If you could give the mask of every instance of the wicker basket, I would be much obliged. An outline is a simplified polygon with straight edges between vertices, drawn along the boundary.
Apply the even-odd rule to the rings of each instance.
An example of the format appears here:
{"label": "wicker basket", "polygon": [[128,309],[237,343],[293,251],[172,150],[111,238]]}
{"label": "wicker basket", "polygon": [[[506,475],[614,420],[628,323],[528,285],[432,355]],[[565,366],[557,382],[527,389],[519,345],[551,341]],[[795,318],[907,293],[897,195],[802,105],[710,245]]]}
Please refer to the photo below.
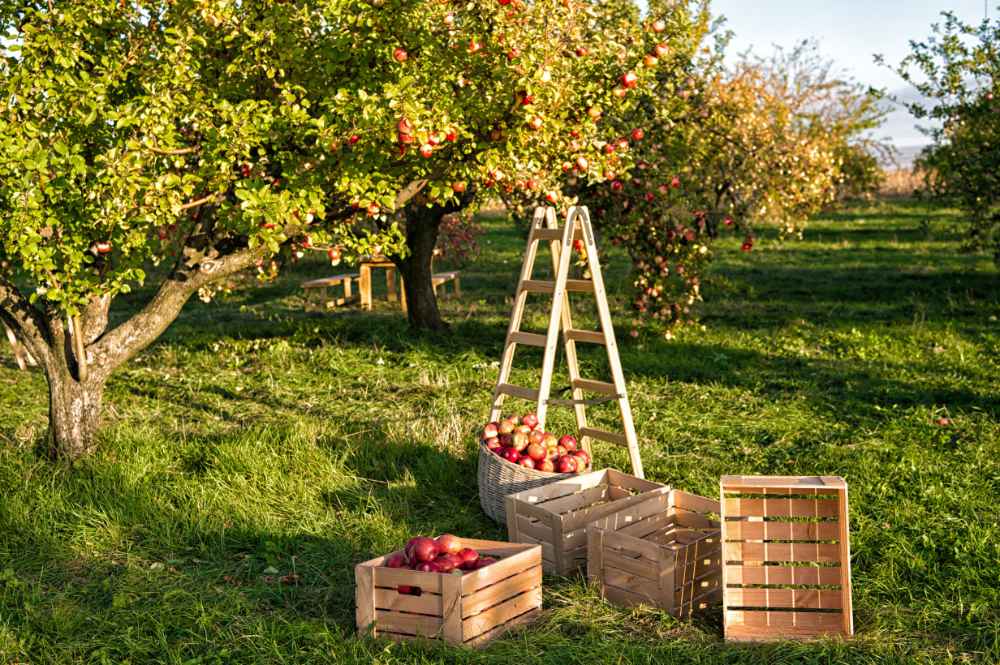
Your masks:
{"label": "wicker basket", "polygon": [[479,442],[478,478],[480,501],[484,512],[491,518],[501,524],[506,525],[506,515],[505,500],[508,495],[548,484],[563,479],[574,477],[577,474],[565,474],[544,472],[514,464],[502,458],[489,450],[484,443]]}

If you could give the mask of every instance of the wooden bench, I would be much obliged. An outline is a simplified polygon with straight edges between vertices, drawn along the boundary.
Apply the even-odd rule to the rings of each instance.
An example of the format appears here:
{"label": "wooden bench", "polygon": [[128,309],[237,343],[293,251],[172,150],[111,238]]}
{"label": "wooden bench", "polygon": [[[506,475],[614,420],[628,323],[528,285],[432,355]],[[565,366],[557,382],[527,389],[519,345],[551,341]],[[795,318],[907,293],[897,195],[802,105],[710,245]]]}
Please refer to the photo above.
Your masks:
{"label": "wooden bench", "polygon": [[[359,274],[342,274],[336,276],[309,281],[302,284],[302,288],[308,292],[313,291],[319,291],[322,295],[326,307],[331,309],[355,301],[358,297],[353,290],[353,283],[359,279]],[[327,300],[327,290],[343,283],[343,296],[335,298],[331,300]]]}
{"label": "wooden bench", "polygon": [[[459,271],[453,271],[434,274],[432,275],[432,285],[436,295],[438,287],[446,284],[451,281],[454,281],[453,288],[452,297],[457,298],[461,297],[460,279],[460,275]],[[442,289],[443,295],[446,289]]]}

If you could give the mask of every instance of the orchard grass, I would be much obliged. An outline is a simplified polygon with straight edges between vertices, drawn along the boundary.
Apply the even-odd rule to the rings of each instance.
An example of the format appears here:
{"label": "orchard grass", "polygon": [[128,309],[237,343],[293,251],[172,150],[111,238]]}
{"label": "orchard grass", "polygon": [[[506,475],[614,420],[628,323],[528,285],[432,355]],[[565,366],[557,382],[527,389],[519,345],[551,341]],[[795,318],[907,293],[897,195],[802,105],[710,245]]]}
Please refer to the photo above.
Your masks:
{"label": "orchard grass", "polygon": [[[737,238],[718,243],[718,260],[705,285],[704,329],[688,329],[669,342],[647,331],[632,340],[624,256],[606,256],[622,354],[648,477],[700,494],[715,496],[722,473],[841,474],[850,485],[856,639],[803,644],[727,645],[722,641],[720,612],[685,623],[653,609],[625,610],[606,605],[578,578],[546,578],[544,617],[538,624],[479,651],[358,639],[354,635],[353,564],[397,548],[411,535],[443,533],[502,539],[505,533],[483,515],[478,505],[474,436],[487,413],[523,245],[519,231],[499,218],[487,218],[482,259],[462,272],[464,299],[442,303],[453,330],[445,337],[411,334],[398,311],[383,302],[375,311],[304,312],[299,282],[343,269],[307,262],[262,289],[227,296],[209,306],[194,300],[157,344],[115,375],[110,384],[100,452],[71,469],[42,460],[35,450],[46,423],[46,386],[39,372],[20,373],[5,349],[0,371],[0,663],[687,663],[987,663],[1000,661],[1000,322],[1000,282],[988,256],[961,254],[951,212],[897,201],[825,216],[811,225],[804,241],[781,242],[765,233],[752,255],[739,253]],[[541,355],[520,354],[516,382],[534,383]],[[625,451],[599,448],[597,464],[627,469]],[[605,366],[597,352],[584,353],[585,374],[601,379]],[[554,412],[549,429],[569,429],[570,413]],[[540,329],[546,320],[537,307],[530,323]],[[614,426],[610,411],[597,419]]]}

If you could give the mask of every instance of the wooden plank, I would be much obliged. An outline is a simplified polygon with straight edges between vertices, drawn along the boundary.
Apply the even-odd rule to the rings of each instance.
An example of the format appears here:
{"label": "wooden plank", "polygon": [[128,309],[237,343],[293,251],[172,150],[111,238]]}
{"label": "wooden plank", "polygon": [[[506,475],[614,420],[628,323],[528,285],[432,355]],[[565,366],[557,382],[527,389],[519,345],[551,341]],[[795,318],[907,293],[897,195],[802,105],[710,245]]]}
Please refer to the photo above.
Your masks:
{"label": "wooden plank", "polygon": [[514,343],[529,346],[544,348],[547,341],[545,336],[540,334],[520,331],[512,332],[507,341],[508,344]]}
{"label": "wooden plank", "polygon": [[461,618],[465,619],[478,614],[498,604],[541,585],[542,581],[542,572],[541,567],[536,566],[464,597],[461,604]]}
{"label": "wooden plank", "polygon": [[561,229],[553,229],[541,228],[539,229],[533,229],[531,232],[534,240],[543,241],[561,241],[563,233]]}
{"label": "wooden plank", "polygon": [[602,592],[603,597],[608,601],[616,605],[626,607],[634,607],[642,605],[657,607],[657,601],[651,598],[647,595],[630,590],[608,585],[604,585]]}
{"label": "wooden plank", "polygon": [[488,643],[492,640],[503,635],[520,626],[528,624],[538,619],[541,613],[541,608],[536,608],[529,611],[477,636],[465,642],[466,647],[478,648]]}
{"label": "wooden plank", "polygon": [[505,383],[497,385],[496,390],[498,393],[531,401],[537,400],[539,394],[537,390]]}
{"label": "wooden plank", "polygon": [[[532,545],[528,550],[508,557],[484,568],[465,574],[462,578],[462,590],[464,595],[468,595],[485,587],[517,574],[534,566],[540,565],[542,556],[541,552],[542,548],[537,545]],[[468,545],[478,550],[474,545]]]}
{"label": "wooden plank", "polygon": [[442,595],[430,593],[423,593],[419,596],[402,594],[394,589],[380,588],[375,588],[373,595],[375,609],[379,609],[439,616],[443,615]]}
{"label": "wooden plank", "polygon": [[768,517],[836,517],[839,511],[839,506],[837,500],[827,499],[794,499],[780,498],[774,499],[752,498],[735,499],[726,497],[725,501],[727,505],[726,512],[727,517],[747,516]]}
{"label": "wooden plank", "polygon": [[793,608],[828,609],[841,609],[841,598],[839,590],[777,588],[735,588],[730,590],[730,607]]}
{"label": "wooden plank", "polygon": [[[570,223],[562,228],[563,234],[560,242],[563,249],[558,258],[558,264],[553,272],[555,281],[551,282],[553,299],[546,335],[548,342],[544,350],[536,409],[536,414],[543,427],[546,419],[557,347],[557,341],[562,320],[564,307],[568,304],[567,291],[567,283],[571,253],[569,249],[572,237],[573,227]],[[550,226],[555,213],[549,208],[545,213],[546,224]]]}
{"label": "wooden plank", "polygon": [[578,329],[564,329],[564,337],[569,340],[601,345],[605,344],[605,340],[603,332],[582,330]]}
{"label": "wooden plank", "polygon": [[675,507],[701,514],[720,514],[720,505],[718,501],[675,489],[671,493],[671,505]]}
{"label": "wooden plank", "polygon": [[[519,535],[527,535],[534,539],[534,541],[551,543],[555,544],[552,528],[540,521],[532,520],[528,517],[522,514],[513,513],[509,508],[507,512],[509,522],[513,520],[515,533]],[[512,542],[520,542],[512,538]]]}
{"label": "wooden plank", "polygon": [[443,624],[441,618],[415,614],[409,614],[385,610],[376,610],[376,622],[378,630],[385,630],[390,632],[429,637],[436,637],[440,636]]}
{"label": "wooden plank", "polygon": [[449,574],[443,574],[443,592],[441,597],[443,618],[442,623],[442,635],[445,640],[453,644],[461,644],[464,640],[462,619],[464,611],[464,601],[461,582],[463,575],[461,571],[454,571]]}
{"label": "wooden plank", "polygon": [[360,564],[355,567],[356,589],[356,626],[359,632],[363,634],[371,630],[376,618],[374,596],[375,589],[374,582],[374,568],[368,565]]}
{"label": "wooden plank", "polygon": [[[845,635],[851,636],[854,632],[850,552],[849,522],[848,515],[848,490],[845,482],[839,491],[838,506],[840,531],[839,536],[839,555],[841,574],[841,591],[842,597],[841,602],[843,609],[841,627]],[[830,481],[839,480],[843,483],[843,479],[823,479]]]}
{"label": "wooden plank", "polygon": [[519,503],[525,502],[530,503],[541,503],[547,500],[569,495],[585,489],[605,483],[610,471],[608,469],[590,472],[559,480],[548,484],[522,491],[512,495]]}
{"label": "wooden plank", "polygon": [[613,396],[618,394],[615,385],[607,382],[580,378],[571,381],[572,388],[577,388],[589,392]]}
{"label": "wooden plank", "polygon": [[560,560],[559,551],[555,546],[552,540],[544,540],[536,538],[526,533],[522,532],[519,538],[520,542],[541,547],[542,557],[558,564]]}
{"label": "wooden plank", "polygon": [[841,527],[838,522],[825,522],[730,521],[728,533],[731,540],[759,540],[834,541],[839,540]]}
{"label": "wooden plank", "polygon": [[[602,504],[589,506],[562,515],[564,531],[573,531],[583,528],[588,524],[628,510],[633,505],[647,501],[651,498],[651,494],[629,496]],[[614,488],[609,487],[609,494]]]}
{"label": "wooden plank", "polygon": [[749,542],[726,542],[724,546],[724,557],[726,561],[761,562],[802,562],[811,561],[821,563],[834,563],[840,561],[839,545],[826,543],[815,544],[811,543],[771,543]]}
{"label": "wooden plank", "polygon": [[507,526],[508,541],[513,542],[520,542],[520,531],[518,518],[524,516],[517,513],[517,502],[511,494],[504,498],[504,509]]}
{"label": "wooden plank", "polygon": [[639,492],[647,492],[665,490],[670,490],[669,486],[659,483],[636,477],[613,469],[607,469],[607,482],[612,485],[618,487]]}
{"label": "wooden plank", "polygon": [[472,639],[529,611],[540,607],[542,603],[542,588],[539,586],[520,594],[474,616],[463,620],[463,632],[466,641]]}
{"label": "wooden plank", "polygon": [[720,521],[716,519],[710,518],[702,514],[680,509],[676,509],[673,513],[674,518],[677,525],[695,529],[711,531],[718,531],[720,528]]}
{"label": "wooden plank", "polygon": [[420,587],[425,592],[440,594],[442,590],[440,573],[422,572],[405,569],[395,569],[384,567],[378,567],[373,569],[375,587],[395,588],[401,585]]}
{"label": "wooden plank", "polygon": [[591,427],[581,428],[580,433],[581,436],[589,437],[627,447],[628,443],[625,435],[616,433],[607,432],[607,431]]}
{"label": "wooden plank", "polygon": [[605,537],[605,548],[631,558],[636,556],[640,556],[655,562],[659,560],[663,548],[655,543],[620,533],[609,531]]}
{"label": "wooden plank", "polygon": [[588,580],[591,584],[598,584],[602,583],[602,570],[604,569],[603,556],[603,547],[605,532],[603,529],[593,526],[587,526],[587,567],[586,571]]}
{"label": "wooden plank", "polygon": [[607,500],[609,496],[609,486],[604,484],[588,488],[566,496],[546,501],[541,506],[544,510],[560,515],[589,506],[599,502]]}
{"label": "wooden plank", "polygon": [[[763,637],[781,637],[812,636],[828,633],[841,633],[841,617],[839,612],[785,611],[727,610],[727,628],[733,628],[733,639],[741,639],[736,635],[758,633],[756,639]],[[753,631],[742,631],[740,627],[753,628]],[[727,630],[727,640],[731,636]]]}
{"label": "wooden plank", "polygon": [[566,286],[567,291],[575,292],[590,293],[594,292],[594,285],[592,281],[587,279],[567,279]]}
{"label": "wooden plank", "polygon": [[845,481],[841,477],[828,476],[757,476],[725,475],[720,479],[720,484],[726,491],[748,487],[752,488],[761,487],[776,487],[784,489],[834,489],[847,487]]}
{"label": "wooden plank", "polygon": [[555,282],[547,280],[540,280],[528,279],[521,282],[519,286],[521,290],[533,293],[537,293],[550,294],[555,292]]}
{"label": "wooden plank", "polygon": [[654,561],[633,558],[621,555],[612,549],[605,547],[602,556],[605,567],[614,567],[648,579],[650,584],[654,584],[658,576],[657,563]]}
{"label": "wooden plank", "polygon": [[821,585],[839,585],[841,581],[841,566],[828,567],[756,566],[739,565],[741,566],[726,566],[728,584],[737,585]]}

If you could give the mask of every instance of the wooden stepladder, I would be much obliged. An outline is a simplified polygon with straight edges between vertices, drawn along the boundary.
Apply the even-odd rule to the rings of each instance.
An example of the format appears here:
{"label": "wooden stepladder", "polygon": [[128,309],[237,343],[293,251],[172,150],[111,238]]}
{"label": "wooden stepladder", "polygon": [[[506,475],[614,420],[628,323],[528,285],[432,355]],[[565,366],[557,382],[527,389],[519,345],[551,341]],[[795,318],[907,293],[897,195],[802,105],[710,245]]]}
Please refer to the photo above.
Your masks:
{"label": "wooden stepladder", "polygon": [[[563,228],[558,226],[554,209],[539,207],[534,213],[500,367],[498,382],[494,392],[491,421],[499,419],[505,397],[510,396],[536,402],[536,414],[543,428],[549,406],[566,406],[574,409],[582,447],[590,454],[590,440],[600,440],[618,444],[628,449],[634,476],[644,478],[640,452],[618,351],[589,212],[586,207],[571,207]],[[538,390],[509,384],[517,344],[544,348],[542,372]],[[577,354],[577,342],[597,344],[606,348],[612,379],[611,383],[581,378]],[[546,335],[520,331],[528,293],[552,294],[552,307]],[[600,331],[574,329],[568,295],[569,291],[592,294],[596,301]],[[588,426],[585,406],[611,402],[618,402],[624,433],[609,432]],[[561,331],[573,399],[551,399],[552,379]],[[536,280],[531,278],[540,242],[549,242],[552,254],[554,281]],[[590,279],[572,279],[568,277],[573,251],[573,242],[581,239],[586,250]],[[584,393],[594,393],[602,397],[586,399]]]}

